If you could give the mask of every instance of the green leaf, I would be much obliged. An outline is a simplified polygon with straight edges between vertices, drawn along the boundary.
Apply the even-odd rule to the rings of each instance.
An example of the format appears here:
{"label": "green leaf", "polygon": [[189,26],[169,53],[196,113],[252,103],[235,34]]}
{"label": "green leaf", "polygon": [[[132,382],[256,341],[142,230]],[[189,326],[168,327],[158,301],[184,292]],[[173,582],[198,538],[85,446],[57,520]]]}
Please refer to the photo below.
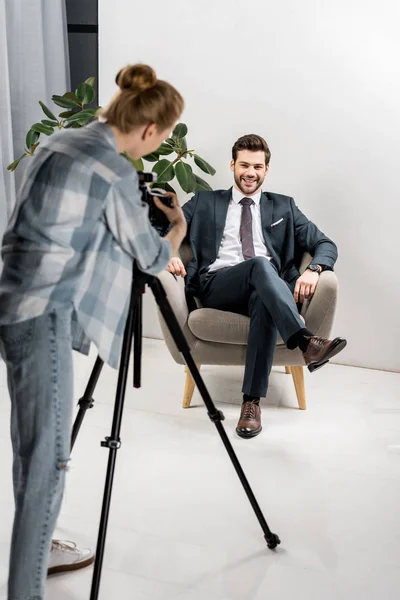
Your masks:
{"label": "green leaf", "polygon": [[192,169],[189,164],[182,162],[184,161],[179,161],[175,166],[176,176],[181,187],[186,193],[190,193],[194,191],[196,186],[196,181]]}
{"label": "green leaf", "polygon": [[55,128],[58,124],[58,121],[53,121],[45,119],[44,119],[40,122],[49,127]]}
{"label": "green leaf", "polygon": [[79,121],[73,121],[72,123],[72,127],[77,128],[87,127],[86,126],[91,122],[88,120],[81,120]]}
{"label": "green leaf", "polygon": [[91,108],[88,108],[84,109],[84,112],[93,116],[97,116],[96,115],[100,107],[95,107]]}
{"label": "green leaf", "polygon": [[41,123],[37,123],[33,125],[32,125],[31,129],[36,132],[41,133],[43,133],[48,136],[54,133],[54,130],[50,127]]}
{"label": "green leaf", "polygon": [[196,186],[194,190],[195,192],[202,191],[212,191],[212,187],[208,184],[208,182],[204,180],[200,177],[195,174],[194,175],[196,182]]}
{"label": "green leaf", "polygon": [[32,156],[35,152],[37,148],[40,144],[40,142],[38,142],[36,143],[31,146],[30,151],[30,152]]}
{"label": "green leaf", "polygon": [[92,87],[94,87],[95,81],[95,77],[91,77],[89,78],[84,82],[87,84],[91,86]]}
{"label": "green leaf", "polygon": [[173,137],[176,138],[180,139],[185,137],[187,135],[188,131],[188,130],[187,126],[183,123],[179,123],[175,128],[172,134]]}
{"label": "green leaf", "polygon": [[70,91],[63,94],[63,98],[66,98],[73,101],[78,105],[79,105],[79,101],[75,93]]}
{"label": "green leaf", "polygon": [[158,155],[167,155],[171,154],[174,150],[169,144],[164,143],[160,145],[156,152],[157,152]]}
{"label": "green leaf", "polygon": [[25,144],[26,142],[26,148],[30,150],[31,146],[37,142],[41,134],[31,129],[27,132]]}
{"label": "green leaf", "polygon": [[68,97],[63,96],[53,95],[52,97],[52,101],[57,105],[63,108],[74,108],[80,104],[76,101]]}
{"label": "green leaf", "polygon": [[25,152],[23,155],[14,161],[9,165],[8,164],[7,170],[11,171],[11,172],[15,171],[19,164],[21,160],[27,156],[27,155]]}
{"label": "green leaf", "polygon": [[143,160],[141,158],[137,159],[132,159],[126,152],[122,152],[121,155],[129,161],[135,170],[140,171],[142,171],[144,167],[143,162]]}
{"label": "green leaf", "polygon": [[162,189],[169,192],[176,194],[176,192],[174,188],[168,183],[161,183],[157,182],[153,184],[151,184],[151,188],[153,187]]}
{"label": "green leaf", "polygon": [[181,152],[186,152],[187,148],[187,143],[186,138],[183,138],[179,140],[180,145],[181,149]]}
{"label": "green leaf", "polygon": [[85,109],[80,111],[74,112],[71,116],[66,118],[69,122],[77,120],[88,120],[93,118],[97,110],[93,109]]}
{"label": "green leaf", "polygon": [[58,121],[56,117],[51,111],[43,102],[39,101],[39,103],[45,115],[50,119],[54,121]]}
{"label": "green leaf", "polygon": [[152,153],[143,157],[144,160],[148,162],[157,162],[159,159],[159,155],[155,152]]}
{"label": "green leaf", "polygon": [[154,166],[152,170],[154,172],[158,175],[157,179],[157,183],[163,183],[171,181],[175,177],[175,173],[174,168],[171,162],[166,159],[162,159],[157,163]]}
{"label": "green leaf", "polygon": [[216,170],[208,163],[203,159],[197,155],[195,153],[194,157],[194,161],[197,166],[204,172],[208,174],[213,175],[216,173]]}
{"label": "green leaf", "polygon": [[77,113],[77,111],[71,110],[73,111],[68,111],[59,113],[59,117],[64,119],[68,118],[73,115]]}
{"label": "green leaf", "polygon": [[82,83],[77,88],[75,93],[78,100],[82,105],[89,104],[93,101],[95,96],[95,92],[92,86],[87,83]]}
{"label": "green leaf", "polygon": [[170,147],[172,150],[174,152],[178,154],[180,151],[179,140],[170,138],[164,142],[165,145]]}
{"label": "green leaf", "polygon": [[130,159],[130,161],[132,165],[135,169],[137,171],[143,171],[144,167],[143,161],[140,157],[139,159]]}

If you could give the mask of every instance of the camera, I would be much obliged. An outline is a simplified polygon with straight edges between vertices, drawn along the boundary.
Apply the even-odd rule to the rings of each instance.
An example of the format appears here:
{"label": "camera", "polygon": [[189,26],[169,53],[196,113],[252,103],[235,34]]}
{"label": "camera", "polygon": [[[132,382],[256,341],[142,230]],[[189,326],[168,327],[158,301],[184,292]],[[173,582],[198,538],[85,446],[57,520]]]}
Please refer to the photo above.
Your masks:
{"label": "camera", "polygon": [[157,196],[165,206],[173,208],[173,201],[170,196],[166,195],[164,190],[156,188],[149,190],[149,186],[156,178],[155,174],[139,171],[137,172],[139,179],[139,188],[142,194],[142,199],[149,207],[149,219],[152,225],[162,237],[166,235],[170,227],[170,223],[164,213],[158,209],[154,202],[153,197]]}

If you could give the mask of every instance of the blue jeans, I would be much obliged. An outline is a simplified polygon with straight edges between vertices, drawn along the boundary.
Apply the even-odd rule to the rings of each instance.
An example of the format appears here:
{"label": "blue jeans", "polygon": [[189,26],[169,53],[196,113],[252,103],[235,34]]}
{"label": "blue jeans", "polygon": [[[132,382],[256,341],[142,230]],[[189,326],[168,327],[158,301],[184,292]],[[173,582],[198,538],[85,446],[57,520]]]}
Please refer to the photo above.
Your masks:
{"label": "blue jeans", "polygon": [[17,324],[0,326],[0,350],[7,367],[9,391],[12,405],[11,422],[11,434],[13,450],[13,477],[15,509],[11,548],[8,590],[8,600],[43,600],[52,536],[61,505],[67,464],[69,459],[73,392],[73,374],[71,336],[71,309],[66,307]]}

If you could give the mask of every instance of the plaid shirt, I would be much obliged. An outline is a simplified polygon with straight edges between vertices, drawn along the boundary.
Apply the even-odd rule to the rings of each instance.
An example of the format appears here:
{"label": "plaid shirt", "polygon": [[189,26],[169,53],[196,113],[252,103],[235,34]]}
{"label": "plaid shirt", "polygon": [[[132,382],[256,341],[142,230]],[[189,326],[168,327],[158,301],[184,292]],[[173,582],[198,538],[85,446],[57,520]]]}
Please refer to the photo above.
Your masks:
{"label": "plaid shirt", "polygon": [[3,239],[2,255],[4,264],[0,282],[0,324],[9,324],[23,321],[72,303],[75,309],[77,321],[88,338],[96,344],[100,357],[114,368],[118,367],[132,279],[132,259],[136,259],[139,268],[148,274],[157,274],[165,268],[170,258],[171,244],[161,238],[148,221],[148,208],[141,200],[137,174],[128,161],[118,154],[115,138],[111,129],[103,123],[94,122],[85,128],[68,130],[52,136],[47,143],[39,148],[26,173],[15,209]]}

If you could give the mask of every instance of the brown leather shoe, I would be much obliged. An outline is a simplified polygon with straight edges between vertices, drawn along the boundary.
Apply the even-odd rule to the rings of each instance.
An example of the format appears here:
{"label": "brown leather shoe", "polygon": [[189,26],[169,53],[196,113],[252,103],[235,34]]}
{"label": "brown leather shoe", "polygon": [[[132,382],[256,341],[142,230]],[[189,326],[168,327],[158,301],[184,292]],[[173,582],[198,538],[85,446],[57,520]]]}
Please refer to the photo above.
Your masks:
{"label": "brown leather shoe", "polygon": [[247,401],[242,404],[241,412],[236,431],[239,436],[243,438],[251,438],[256,436],[262,431],[261,420],[261,410],[258,402],[252,401]]}
{"label": "brown leather shoe", "polygon": [[306,363],[310,372],[312,372],[322,367],[333,357],[343,350],[348,343],[345,339],[338,337],[332,340],[330,340],[317,336],[305,337],[310,341],[307,349],[303,354]]}

